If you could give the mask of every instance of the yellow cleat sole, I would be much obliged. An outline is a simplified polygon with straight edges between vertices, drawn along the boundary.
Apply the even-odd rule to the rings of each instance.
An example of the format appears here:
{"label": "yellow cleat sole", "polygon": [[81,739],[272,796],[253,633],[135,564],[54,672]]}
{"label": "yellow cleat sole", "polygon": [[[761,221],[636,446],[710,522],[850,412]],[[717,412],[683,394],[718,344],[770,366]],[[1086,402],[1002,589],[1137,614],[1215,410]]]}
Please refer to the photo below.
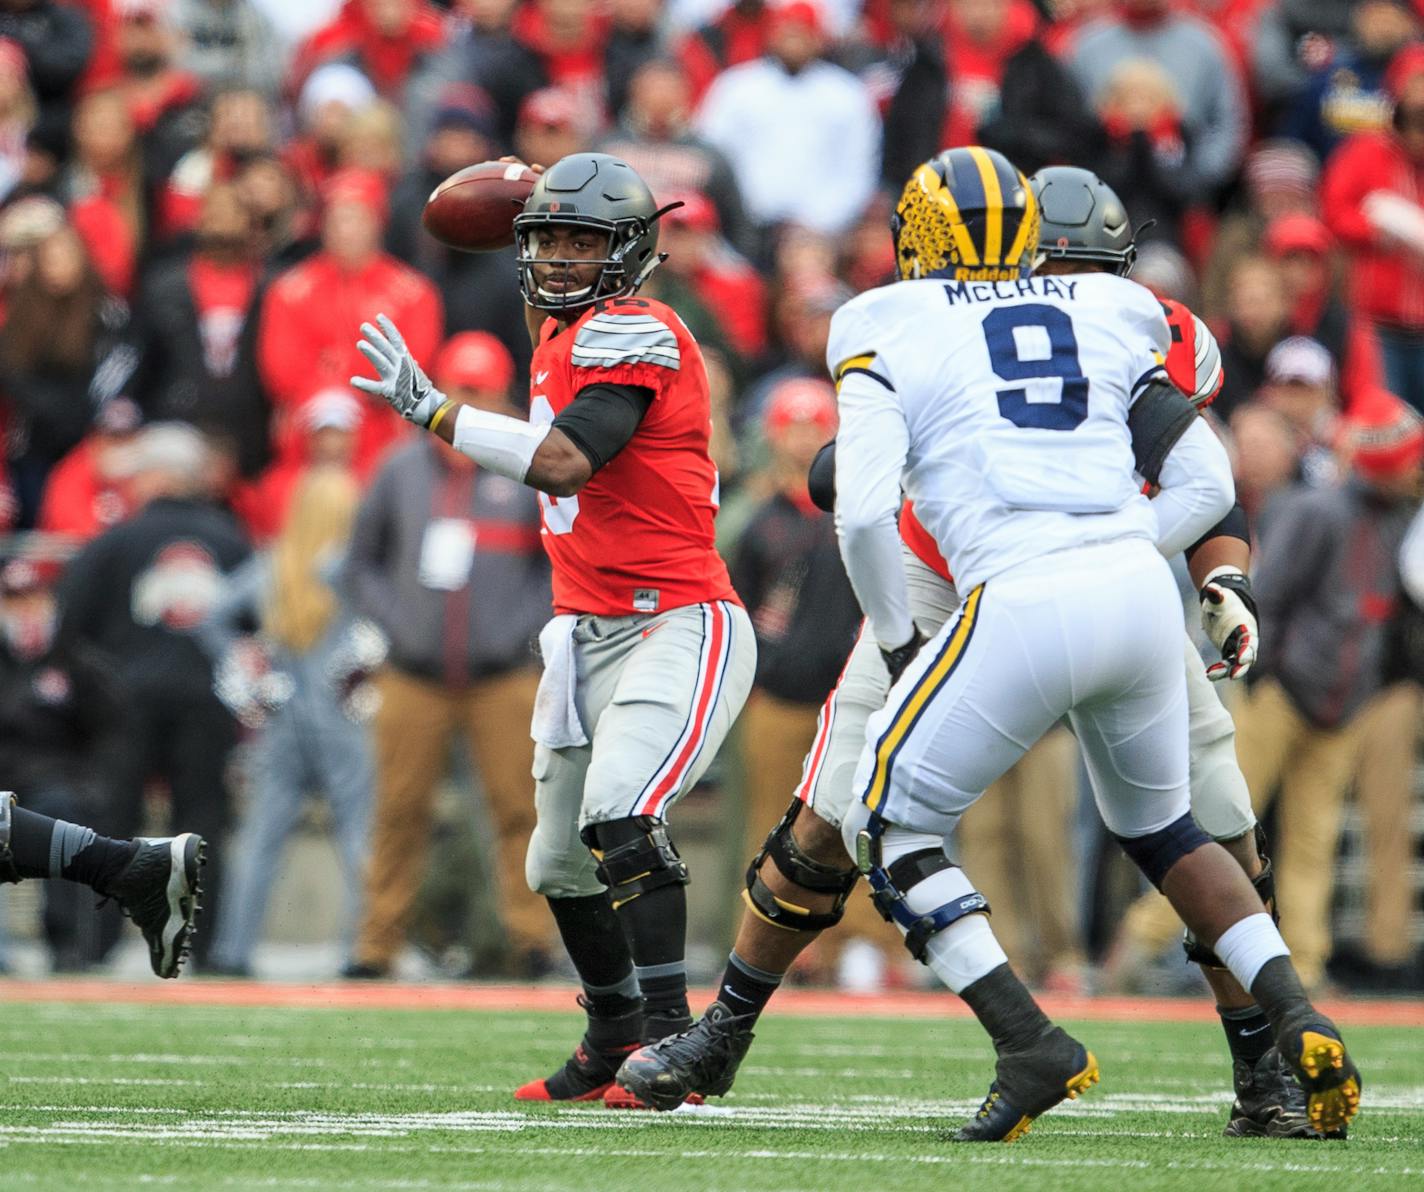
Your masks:
{"label": "yellow cleat sole", "polygon": [[[1086,1066],[1065,1083],[1066,1099],[1075,1100],[1100,1081],[1100,1072],[1095,1056],[1088,1051]],[[1002,1139],[1001,1143],[1011,1143],[1021,1138],[1029,1132],[1034,1118],[1025,1115]]]}
{"label": "yellow cleat sole", "polygon": [[1323,1135],[1346,1127],[1359,1110],[1361,1091],[1358,1077],[1345,1071],[1345,1050],[1341,1040],[1307,1030],[1302,1037],[1301,1068],[1307,1078],[1307,1111],[1312,1126]]}

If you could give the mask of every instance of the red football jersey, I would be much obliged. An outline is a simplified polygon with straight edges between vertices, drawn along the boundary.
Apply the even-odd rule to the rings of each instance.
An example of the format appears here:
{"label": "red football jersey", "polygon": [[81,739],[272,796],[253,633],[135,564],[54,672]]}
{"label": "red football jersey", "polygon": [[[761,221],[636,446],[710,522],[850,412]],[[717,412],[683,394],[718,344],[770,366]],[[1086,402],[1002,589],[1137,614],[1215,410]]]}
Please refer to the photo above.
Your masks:
{"label": "red football jersey", "polygon": [[1212,404],[1224,384],[1224,373],[1219,346],[1208,328],[1192,311],[1182,304],[1170,299],[1159,300],[1164,312],[1171,336],[1165,365],[1170,381],[1200,408]]}
{"label": "red football jersey", "polygon": [[900,533],[903,541],[913,554],[945,580],[952,583],[952,576],[936,541],[915,515],[912,501],[906,499],[903,504],[899,520]]}
{"label": "red football jersey", "polygon": [[554,604],[558,612],[613,615],[656,612],[711,600],[737,600],[726,566],[714,547],[714,520],[718,502],[718,475],[709,453],[711,414],[706,372],[699,346],[676,313],[656,300],[629,298],[597,303],[563,331],[554,319],[546,320],[531,362],[531,422],[548,423],[584,388],[599,383],[638,385],[654,391],[653,401],[629,443],[575,497],[557,498],[540,492],[544,544],[552,563]]}

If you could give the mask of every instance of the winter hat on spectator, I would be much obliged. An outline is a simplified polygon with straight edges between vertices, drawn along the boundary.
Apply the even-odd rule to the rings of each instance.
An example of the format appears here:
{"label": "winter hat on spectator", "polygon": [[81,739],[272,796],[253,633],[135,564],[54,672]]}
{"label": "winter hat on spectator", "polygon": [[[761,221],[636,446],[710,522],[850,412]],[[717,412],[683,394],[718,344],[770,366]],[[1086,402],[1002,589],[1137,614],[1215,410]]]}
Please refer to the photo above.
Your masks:
{"label": "winter hat on spectator", "polygon": [[1288,191],[1314,196],[1319,176],[1319,164],[1314,154],[1302,142],[1286,139],[1264,141],[1248,156],[1244,168],[1244,177],[1249,190],[1255,194]]}
{"label": "winter hat on spectator", "polygon": [[1264,247],[1269,254],[1278,258],[1294,252],[1304,252],[1316,256],[1326,256],[1334,242],[1327,227],[1321,220],[1309,215],[1297,213],[1278,217],[1268,226],[1264,238]]}
{"label": "winter hat on spectator", "polygon": [[1297,383],[1315,386],[1331,385],[1334,375],[1334,361],[1328,350],[1316,340],[1302,336],[1295,336],[1285,340],[1275,346],[1268,355],[1265,364],[1265,376],[1268,383]]}
{"label": "winter hat on spectator", "polygon": [[838,418],[834,389],[828,382],[809,378],[796,378],[782,382],[773,388],[767,398],[763,418],[764,430],[769,437],[774,436],[792,424],[810,422],[817,424],[829,438],[836,433]]}
{"label": "winter hat on spectator", "polygon": [[498,127],[493,102],[485,90],[472,84],[452,83],[440,90],[433,122],[433,129],[458,127],[470,130],[489,140],[497,139]]}
{"label": "winter hat on spectator", "polygon": [[352,65],[337,62],[324,65],[312,72],[301,90],[298,102],[298,111],[303,125],[309,125],[318,111],[328,103],[337,102],[352,110],[366,107],[376,99],[375,88],[365,74]]}
{"label": "winter hat on spectator", "polygon": [[331,388],[317,392],[302,405],[299,416],[300,424],[310,433],[325,429],[355,431],[361,423],[362,411],[359,402],[345,389]]}
{"label": "winter hat on spectator", "polygon": [[1138,257],[1133,269],[1132,280],[1146,287],[1159,297],[1168,297],[1192,307],[1196,280],[1190,264],[1178,250],[1163,242],[1153,241],[1140,247]]}
{"label": "winter hat on spectator", "polygon": [[584,107],[573,93],[566,89],[558,87],[545,87],[530,93],[520,106],[517,121],[518,125],[534,125],[550,128],[566,129],[582,127],[586,122]]}
{"label": "winter hat on spectator", "polygon": [[388,217],[388,200],[386,183],[381,175],[372,170],[350,167],[336,171],[327,181],[322,189],[323,204],[327,207],[343,203],[352,203],[366,206],[383,225]]}
{"label": "winter hat on spectator", "polygon": [[1418,465],[1424,458],[1424,423],[1413,409],[1386,389],[1374,388],[1361,394],[1351,415],[1342,425],[1342,446],[1349,453],[1354,470],[1367,480],[1391,480]]}
{"label": "winter hat on spectator", "polygon": [[514,362],[507,348],[494,336],[486,332],[472,331],[460,333],[447,340],[438,353],[432,371],[440,384],[467,386],[476,389],[507,393],[514,379]]}
{"label": "winter hat on spectator", "polygon": [[19,200],[8,207],[0,217],[0,248],[13,251],[31,247],[53,234],[66,224],[65,210],[57,201],[44,196],[34,195]]}

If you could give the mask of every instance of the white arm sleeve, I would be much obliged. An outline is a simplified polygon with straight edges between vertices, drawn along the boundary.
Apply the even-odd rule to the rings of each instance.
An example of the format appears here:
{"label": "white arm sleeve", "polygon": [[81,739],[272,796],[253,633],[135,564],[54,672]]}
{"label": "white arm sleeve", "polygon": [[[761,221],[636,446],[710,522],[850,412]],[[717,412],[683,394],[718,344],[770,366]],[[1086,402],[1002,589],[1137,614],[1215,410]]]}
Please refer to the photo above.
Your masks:
{"label": "white arm sleeve", "polygon": [[895,649],[909,641],[914,632],[903,565],[897,516],[902,503],[901,481],[909,446],[908,427],[893,393],[869,376],[851,373],[841,381],[838,398],[840,418],[836,452],[836,525],[847,574],[877,642],[885,649]]}
{"label": "white arm sleeve", "polygon": [[456,420],[453,441],[454,448],[481,466],[522,483],[525,479],[538,448],[550,431],[550,425],[534,425],[526,421],[462,405],[455,414]]}
{"label": "white arm sleeve", "polygon": [[1225,448],[1203,418],[1196,418],[1169,452],[1160,474],[1160,491],[1151,503],[1158,520],[1158,548],[1164,556],[1172,557],[1197,541],[1229,512],[1236,499],[1230,460]]}
{"label": "white arm sleeve", "polygon": [[1401,547],[1399,562],[1403,587],[1416,605],[1424,609],[1424,509],[1420,510],[1411,523]]}

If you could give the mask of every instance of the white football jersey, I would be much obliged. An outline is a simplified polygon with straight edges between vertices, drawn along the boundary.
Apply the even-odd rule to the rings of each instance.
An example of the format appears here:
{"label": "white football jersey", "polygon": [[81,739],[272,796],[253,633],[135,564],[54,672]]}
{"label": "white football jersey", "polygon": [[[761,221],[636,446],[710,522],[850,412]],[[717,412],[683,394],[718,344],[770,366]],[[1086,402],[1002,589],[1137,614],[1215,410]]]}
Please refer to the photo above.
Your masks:
{"label": "white football jersey", "polygon": [[909,434],[903,485],[921,522],[938,542],[962,592],[1017,564],[1052,551],[1123,538],[1157,538],[1157,521],[1136,477],[1127,418],[1129,407],[1147,381],[1161,374],[1170,338],[1162,307],[1145,288],[1110,274],[1085,274],[995,282],[903,281],[864,293],[835,312],[826,358],[841,391],[843,440],[885,415],[887,402],[898,408]]}

